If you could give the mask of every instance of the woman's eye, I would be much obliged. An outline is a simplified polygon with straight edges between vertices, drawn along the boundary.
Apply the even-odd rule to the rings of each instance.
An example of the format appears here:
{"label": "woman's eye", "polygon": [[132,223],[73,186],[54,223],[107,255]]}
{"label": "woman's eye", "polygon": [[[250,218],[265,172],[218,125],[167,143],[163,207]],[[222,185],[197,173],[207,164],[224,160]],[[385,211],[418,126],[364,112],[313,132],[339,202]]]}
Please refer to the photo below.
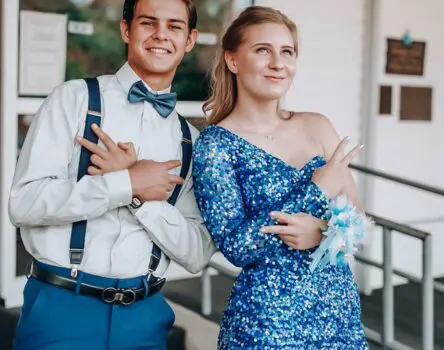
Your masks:
{"label": "woman's eye", "polygon": [[256,52],[261,54],[268,53],[268,49],[266,48],[258,48],[256,51]]}

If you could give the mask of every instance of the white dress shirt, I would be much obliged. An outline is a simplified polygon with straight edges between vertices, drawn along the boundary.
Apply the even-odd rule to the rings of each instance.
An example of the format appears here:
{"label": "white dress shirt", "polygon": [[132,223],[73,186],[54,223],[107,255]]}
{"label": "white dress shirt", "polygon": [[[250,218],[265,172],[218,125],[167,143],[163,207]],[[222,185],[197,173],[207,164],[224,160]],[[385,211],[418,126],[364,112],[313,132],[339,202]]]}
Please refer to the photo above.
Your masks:
{"label": "white dress shirt", "polygon": [[[191,168],[174,208],[165,201],[147,201],[138,210],[129,210],[128,205],[132,199],[132,189],[128,170],[117,171],[100,176],[85,176],[77,183],[77,175],[81,146],[75,141],[76,136],[83,136],[88,102],[87,86],[83,80],[74,80],[62,84],[46,99],[33,120],[20,155],[9,200],[9,212],[12,223],[21,228],[21,236],[27,251],[37,260],[57,266],[70,267],[69,250],[72,223],[88,219],[83,260],[79,269],[86,272],[107,277],[124,278],[139,276],[147,273],[150,260],[153,240],[163,250],[162,259],[157,271],[162,276],[172,259],[193,273],[200,271],[206,264],[215,250],[212,240],[204,225],[194,197]],[[102,128],[116,142],[134,142],[138,159],[151,159],[157,161],[182,160],[181,144],[182,134],[177,113],[173,112],[168,118],[162,118],[148,102],[130,104],[127,99],[129,88],[140,79],[127,62],[116,74],[99,77],[102,103]],[[198,136],[197,130],[190,126],[193,140]],[[180,167],[174,173],[179,174]]]}

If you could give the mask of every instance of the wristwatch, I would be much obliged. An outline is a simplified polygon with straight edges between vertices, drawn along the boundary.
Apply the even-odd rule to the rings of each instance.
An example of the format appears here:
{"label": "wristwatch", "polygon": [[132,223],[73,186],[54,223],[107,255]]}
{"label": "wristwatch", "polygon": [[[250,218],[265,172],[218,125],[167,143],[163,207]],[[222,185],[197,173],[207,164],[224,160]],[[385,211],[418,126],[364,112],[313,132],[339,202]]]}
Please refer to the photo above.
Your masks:
{"label": "wristwatch", "polygon": [[128,205],[133,209],[137,209],[141,207],[143,203],[142,202],[139,198],[135,197],[133,197],[131,203]]}

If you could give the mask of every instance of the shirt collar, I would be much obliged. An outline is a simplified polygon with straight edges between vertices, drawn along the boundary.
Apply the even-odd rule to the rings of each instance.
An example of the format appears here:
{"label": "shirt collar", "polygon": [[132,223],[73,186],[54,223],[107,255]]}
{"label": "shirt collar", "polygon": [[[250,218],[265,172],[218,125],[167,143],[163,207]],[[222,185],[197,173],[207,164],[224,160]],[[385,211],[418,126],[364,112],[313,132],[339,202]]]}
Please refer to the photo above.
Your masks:
{"label": "shirt collar", "polygon": [[[123,88],[126,94],[128,94],[130,89],[135,82],[142,80],[137,74],[131,67],[127,61],[119,70],[116,74],[117,79]],[[146,86],[149,91],[158,94],[169,93],[171,90],[171,86],[164,90],[156,91],[151,88],[147,83],[143,81],[144,85]]]}

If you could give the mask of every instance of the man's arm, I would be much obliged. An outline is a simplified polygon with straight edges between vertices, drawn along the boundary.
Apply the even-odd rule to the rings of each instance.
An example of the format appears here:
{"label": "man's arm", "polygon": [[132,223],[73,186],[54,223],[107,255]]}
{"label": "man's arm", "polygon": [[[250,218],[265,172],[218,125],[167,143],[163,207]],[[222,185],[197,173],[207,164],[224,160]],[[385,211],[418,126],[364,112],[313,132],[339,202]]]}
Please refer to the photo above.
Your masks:
{"label": "man's arm", "polygon": [[131,183],[127,170],[111,172],[103,176],[85,176],[78,182],[74,179],[69,177],[69,166],[74,153],[75,138],[80,128],[85,126],[82,118],[86,118],[87,94],[86,86],[82,80],[68,82],[61,85],[46,99],[34,119],[28,133],[18,161],[9,200],[9,213],[12,223],[17,226],[33,226],[66,224],[99,216],[111,209],[128,204],[131,200]]}
{"label": "man's arm", "polygon": [[175,206],[171,205],[165,201],[146,201],[138,210],[130,209],[151,238],[162,250],[168,257],[176,262],[192,273],[198,273],[205,267],[216,249],[211,237],[205,227],[201,216],[197,206],[194,194],[192,178],[189,177]]}

